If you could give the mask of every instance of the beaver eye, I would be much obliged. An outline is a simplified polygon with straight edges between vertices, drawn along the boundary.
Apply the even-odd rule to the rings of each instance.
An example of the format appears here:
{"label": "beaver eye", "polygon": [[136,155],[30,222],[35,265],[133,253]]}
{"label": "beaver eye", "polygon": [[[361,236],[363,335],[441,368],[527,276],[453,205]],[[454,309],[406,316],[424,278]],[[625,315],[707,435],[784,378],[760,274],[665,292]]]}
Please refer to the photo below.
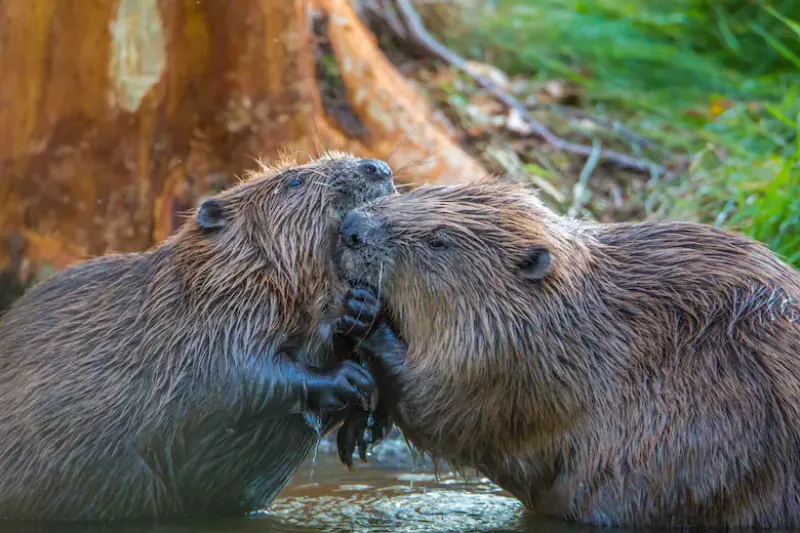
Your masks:
{"label": "beaver eye", "polygon": [[294,177],[288,184],[288,188],[291,188],[289,189],[300,187],[303,183],[303,179],[299,177]]}
{"label": "beaver eye", "polygon": [[440,250],[447,248],[449,244],[449,239],[447,238],[446,231],[441,229],[437,229],[429,234],[427,242],[428,246],[433,249]]}

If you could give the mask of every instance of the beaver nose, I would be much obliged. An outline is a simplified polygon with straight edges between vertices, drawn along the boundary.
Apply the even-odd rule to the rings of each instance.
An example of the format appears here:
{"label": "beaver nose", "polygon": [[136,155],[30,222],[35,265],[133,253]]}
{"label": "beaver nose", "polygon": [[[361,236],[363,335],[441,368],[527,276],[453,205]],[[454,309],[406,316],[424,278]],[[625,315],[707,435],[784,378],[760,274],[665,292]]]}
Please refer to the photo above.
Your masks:
{"label": "beaver nose", "polygon": [[393,173],[391,167],[384,161],[377,159],[364,159],[360,161],[359,166],[361,173],[369,179],[377,181],[382,181],[391,178]]}
{"label": "beaver nose", "polygon": [[361,246],[364,242],[364,235],[367,228],[368,219],[366,215],[357,211],[351,211],[344,218],[340,226],[340,239],[343,244],[351,248],[355,248]]}

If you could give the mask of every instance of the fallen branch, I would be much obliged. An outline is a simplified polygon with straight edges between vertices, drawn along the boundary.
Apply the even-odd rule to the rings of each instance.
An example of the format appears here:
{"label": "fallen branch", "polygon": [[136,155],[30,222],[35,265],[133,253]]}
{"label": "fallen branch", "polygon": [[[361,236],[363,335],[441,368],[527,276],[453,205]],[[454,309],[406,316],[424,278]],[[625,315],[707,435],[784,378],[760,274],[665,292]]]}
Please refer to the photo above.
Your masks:
{"label": "fallen branch", "polygon": [[515,110],[531,129],[531,132],[556,149],[590,158],[595,157],[632,170],[661,175],[667,173],[664,167],[651,161],[637,158],[611,150],[602,150],[598,153],[594,147],[571,142],[557,136],[530,114],[524,104],[485,76],[472,70],[466,60],[436,40],[426,29],[419,15],[410,0],[394,0],[398,15],[402,22],[405,30],[403,38],[407,40],[455,68],[463,72],[510,109]]}
{"label": "fallen branch", "polygon": [[552,103],[540,103],[534,102],[533,108],[547,109],[564,115],[569,118],[576,120],[586,120],[616,132],[631,144],[638,145],[664,155],[669,153],[654,142],[637,133],[628,127],[615,120],[610,119],[590,113],[582,109],[574,108]]}
{"label": "fallen branch", "polygon": [[396,37],[404,41],[408,41],[408,36],[405,28],[390,0],[364,0],[356,2],[357,8],[369,17],[387,24]]}

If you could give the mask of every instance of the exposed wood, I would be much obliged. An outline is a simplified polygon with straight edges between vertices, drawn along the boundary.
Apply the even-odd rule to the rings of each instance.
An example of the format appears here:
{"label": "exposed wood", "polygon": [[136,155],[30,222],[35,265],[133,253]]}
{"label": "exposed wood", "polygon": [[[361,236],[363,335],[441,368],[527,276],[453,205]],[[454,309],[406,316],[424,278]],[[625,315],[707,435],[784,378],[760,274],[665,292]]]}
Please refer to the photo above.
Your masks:
{"label": "exposed wood", "polygon": [[[416,182],[467,181],[486,171],[454,143],[449,134],[431,121],[432,109],[385,58],[346,0],[87,0],[77,2],[8,0],[0,3],[0,227],[0,270],[12,271],[22,280],[34,279],[81,258],[113,251],[143,250],[169,234],[201,197],[222,187],[255,166],[254,158],[271,159],[281,151],[296,152],[300,160],[323,149],[345,149],[361,155],[388,158],[396,169],[412,161],[429,161],[424,165],[409,165],[401,178]],[[323,98],[320,64],[344,99],[335,110]]]}

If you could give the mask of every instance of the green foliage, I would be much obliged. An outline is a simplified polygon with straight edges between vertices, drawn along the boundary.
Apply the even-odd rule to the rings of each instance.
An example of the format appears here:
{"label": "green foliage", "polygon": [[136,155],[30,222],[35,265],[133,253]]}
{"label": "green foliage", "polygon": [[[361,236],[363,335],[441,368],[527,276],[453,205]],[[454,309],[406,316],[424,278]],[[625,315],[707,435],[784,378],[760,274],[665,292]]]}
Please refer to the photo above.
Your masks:
{"label": "green foliage", "polygon": [[800,169],[800,161],[785,160],[775,180],[753,184],[751,189],[743,188],[740,192],[738,199],[740,209],[736,218],[746,233],[766,244],[792,264],[800,267],[800,179],[797,174]]}
{"label": "green foliage", "polygon": [[447,37],[448,42],[475,57],[483,58],[512,73],[558,75],[579,81],[592,88],[593,96],[600,99],[625,100],[636,95],[635,101],[647,107],[658,107],[665,102],[687,105],[700,94],[715,92],[731,96],[776,95],[770,84],[752,83],[752,77],[768,74],[778,77],[790,77],[797,69],[798,44],[792,28],[774,15],[800,13],[800,0],[785,0],[772,8],[740,0],[707,1],[703,0],[498,0],[475,17],[468,31]]}
{"label": "green foliage", "polygon": [[732,222],[748,235],[765,243],[791,263],[800,267],[800,134],[800,110],[792,121],[775,108],[768,109],[780,122],[793,129],[796,143],[792,155],[785,158],[774,156],[771,161],[775,167],[774,178],[740,184],[737,199],[738,211]]}
{"label": "green foliage", "polygon": [[674,152],[689,154],[691,165],[675,182],[654,184],[651,191],[660,214],[717,223],[750,234],[800,267],[800,91],[800,21],[800,0],[777,0],[769,2],[730,0],[495,0],[477,15],[467,18],[467,28],[459,34],[451,31],[442,36],[446,42],[468,56],[495,64],[510,73],[545,78],[559,77],[576,81],[584,87],[590,104],[596,111],[620,120]]}

